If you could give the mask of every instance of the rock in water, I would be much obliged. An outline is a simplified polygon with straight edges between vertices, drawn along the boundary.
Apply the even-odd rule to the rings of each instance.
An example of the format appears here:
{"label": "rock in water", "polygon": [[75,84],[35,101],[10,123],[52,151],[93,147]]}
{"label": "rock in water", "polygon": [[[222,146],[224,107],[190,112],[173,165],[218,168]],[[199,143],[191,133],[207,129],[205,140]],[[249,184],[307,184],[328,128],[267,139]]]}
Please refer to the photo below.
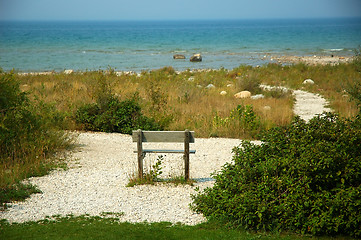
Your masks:
{"label": "rock in water", "polygon": [[173,54],[173,59],[185,59],[185,56],[180,54],[175,54],[174,56]]}
{"label": "rock in water", "polygon": [[201,54],[194,54],[194,55],[190,57],[190,61],[193,62],[201,62],[202,61],[202,57]]}
{"label": "rock in water", "polygon": [[238,99],[246,98],[250,98],[251,96],[251,92],[247,91],[242,91],[237,93],[233,96]]}

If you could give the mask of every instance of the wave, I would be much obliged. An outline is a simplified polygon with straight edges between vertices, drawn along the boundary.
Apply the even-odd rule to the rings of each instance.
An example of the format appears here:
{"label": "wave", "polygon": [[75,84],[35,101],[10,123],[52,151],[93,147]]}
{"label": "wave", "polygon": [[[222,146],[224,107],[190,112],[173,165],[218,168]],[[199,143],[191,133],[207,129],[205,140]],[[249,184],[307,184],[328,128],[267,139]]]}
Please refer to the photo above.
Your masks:
{"label": "wave", "polygon": [[347,49],[341,48],[336,48],[334,49],[323,49],[324,52],[339,52],[344,51]]}

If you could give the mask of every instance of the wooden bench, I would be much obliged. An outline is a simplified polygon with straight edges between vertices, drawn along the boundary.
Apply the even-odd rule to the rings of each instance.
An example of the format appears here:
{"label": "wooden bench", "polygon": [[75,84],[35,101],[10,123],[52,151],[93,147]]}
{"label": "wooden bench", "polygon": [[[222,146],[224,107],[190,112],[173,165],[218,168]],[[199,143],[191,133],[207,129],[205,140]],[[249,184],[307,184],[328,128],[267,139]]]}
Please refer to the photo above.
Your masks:
{"label": "wooden bench", "polygon": [[[143,159],[146,153],[182,153],[184,157],[185,165],[185,179],[188,180],[189,178],[189,154],[195,154],[196,150],[189,150],[189,143],[194,143],[194,132],[189,130],[181,131],[143,131],[139,129],[139,130],[132,132],[133,142],[137,142],[137,151],[133,151],[138,154],[138,172],[139,178],[143,178]],[[143,149],[143,142],[167,142],[169,143],[184,142],[184,149],[180,149],[176,150],[172,149]]]}

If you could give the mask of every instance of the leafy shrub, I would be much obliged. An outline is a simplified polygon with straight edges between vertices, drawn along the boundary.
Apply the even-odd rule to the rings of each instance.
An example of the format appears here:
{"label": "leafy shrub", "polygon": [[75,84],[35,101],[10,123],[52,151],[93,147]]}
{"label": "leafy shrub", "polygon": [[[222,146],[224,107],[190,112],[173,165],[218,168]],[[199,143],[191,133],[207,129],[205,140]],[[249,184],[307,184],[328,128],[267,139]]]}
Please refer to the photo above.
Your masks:
{"label": "leafy shrub", "polygon": [[63,132],[58,131],[62,125],[63,117],[60,113],[56,111],[54,106],[39,101],[34,103],[29,100],[25,92],[20,91],[19,83],[14,79],[13,73],[0,75],[0,155],[4,157],[15,159],[24,157],[36,150],[42,155],[52,151],[54,145],[61,145],[66,138]]}
{"label": "leafy shrub", "polygon": [[151,130],[162,130],[160,126],[156,123],[154,119],[143,116],[141,112],[141,108],[138,103],[135,97],[129,100],[121,101],[111,95],[106,101],[102,100],[102,105],[98,104],[87,104],[80,107],[77,111],[75,115],[76,122],[82,125],[85,130],[126,133],[124,134],[131,134],[132,130],[136,129]]}
{"label": "leafy shrub", "polygon": [[0,75],[0,201],[5,202],[13,199],[13,196],[24,196],[24,194],[17,194],[26,186],[20,184],[20,181],[25,178],[44,174],[53,167],[53,162],[49,157],[58,150],[69,146],[71,142],[71,138],[66,134],[59,130],[63,123],[64,117],[57,111],[53,105],[47,104],[40,101],[30,101],[26,93],[20,90],[19,84],[12,73],[4,73]]}
{"label": "leafy shrub", "polygon": [[249,91],[253,94],[260,93],[261,89],[260,88],[261,80],[256,76],[258,75],[246,75],[248,76],[238,77],[237,80],[237,84],[238,88],[242,91],[246,91],[245,90]]}
{"label": "leafy shrub", "polygon": [[291,96],[292,95],[292,91],[283,89],[281,88],[275,88],[273,89],[272,89],[268,91],[264,91],[263,94],[267,97],[277,98],[278,99],[283,98],[287,98]]}
{"label": "leafy shrub", "polygon": [[[349,95],[350,95],[352,101],[353,100],[355,102],[359,110],[360,115],[361,113],[361,82],[357,82],[357,80],[356,79],[354,84],[352,84],[348,85],[346,90]],[[361,60],[360,61],[361,63]]]}
{"label": "leafy shrub", "polygon": [[256,114],[253,109],[252,105],[243,105],[239,104],[235,109],[233,109],[230,113],[228,117],[222,118],[217,114],[213,117],[212,126],[214,129],[221,128],[230,128],[234,129],[236,135],[238,133],[247,133],[251,136],[254,136],[260,132],[262,128],[262,124],[260,118]]}
{"label": "leafy shrub", "polygon": [[263,145],[255,145],[246,141],[234,149],[234,164],[226,164],[219,174],[215,176],[216,182],[213,188],[208,188],[203,192],[193,196],[192,209],[208,217],[228,222],[229,224],[255,230],[287,230],[318,235],[323,234],[344,234],[356,237],[361,237],[361,167],[361,115],[353,120],[342,119],[330,112],[322,116],[318,116],[306,123],[297,116],[290,126],[273,128],[262,135]]}
{"label": "leafy shrub", "polygon": [[260,130],[259,129],[261,125],[259,117],[258,117],[254,111],[252,106],[250,105],[242,106],[244,105],[238,105],[230,114],[231,118],[237,120],[242,128],[243,128],[250,131]]}

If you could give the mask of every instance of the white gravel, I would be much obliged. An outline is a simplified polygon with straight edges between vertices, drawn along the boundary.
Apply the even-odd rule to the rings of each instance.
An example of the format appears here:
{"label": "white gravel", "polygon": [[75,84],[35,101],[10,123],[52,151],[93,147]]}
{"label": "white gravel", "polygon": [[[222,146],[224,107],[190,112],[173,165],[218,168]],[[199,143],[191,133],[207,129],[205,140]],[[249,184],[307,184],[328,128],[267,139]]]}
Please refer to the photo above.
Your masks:
{"label": "white gravel", "polygon": [[[192,212],[189,208],[191,201],[190,195],[195,193],[196,186],[202,189],[213,185],[214,181],[211,177],[212,172],[220,170],[224,164],[232,160],[232,149],[241,143],[241,140],[234,139],[214,138],[207,139],[197,138],[190,148],[197,150],[196,154],[192,154],[190,158],[190,176],[198,181],[194,186],[165,184],[149,185],[126,187],[130,176],[137,172],[137,155],[133,152],[136,148],[136,144],[132,142],[131,136],[114,133],[92,133],[88,132],[79,134],[78,140],[79,146],[70,161],[70,170],[57,170],[46,176],[28,179],[31,183],[37,186],[43,193],[35,194],[23,202],[12,203],[6,211],[0,211],[0,219],[6,219],[10,222],[18,222],[35,221],[56,215],[64,216],[70,214],[77,216],[87,214],[97,217],[103,213],[124,213],[120,221],[139,222],[153,222],[168,221],[174,223],[178,222],[191,225],[205,221],[203,216]],[[325,106],[327,102],[321,97],[304,91],[294,90],[296,101],[293,111],[307,121],[316,114],[321,114],[324,110],[329,111]],[[168,154],[164,157],[162,178],[166,178],[172,175],[178,176],[183,175],[183,159],[181,154]],[[183,144],[169,144],[172,146],[164,146],[168,144],[148,144],[148,148],[159,148],[164,147],[172,149],[182,148]],[[145,168],[148,168],[155,163],[158,155],[148,154],[145,159]]]}
{"label": "white gravel", "polygon": [[[220,169],[224,164],[232,159],[232,148],[240,144],[241,140],[213,138],[207,139],[196,138],[195,144],[191,144],[191,149],[196,149],[197,153],[190,156],[190,176],[198,181],[194,186],[165,184],[125,187],[129,181],[129,176],[137,171],[137,156],[133,152],[136,148],[136,143],[133,143],[130,136],[116,133],[87,133],[79,133],[78,141],[80,146],[73,156],[70,169],[53,171],[50,175],[28,179],[31,183],[37,185],[43,194],[34,194],[24,202],[13,203],[8,210],[0,213],[0,219],[4,218],[11,222],[20,222],[41,220],[48,216],[72,214],[76,216],[85,214],[94,215],[100,215],[104,212],[123,213],[121,221],[138,222],[146,221],[151,222],[167,221],[175,223],[179,222],[190,225],[199,223],[205,220],[202,215],[195,214],[188,208],[191,201],[190,195],[194,193],[197,186],[201,189],[212,185],[214,181],[210,177],[212,172]],[[169,154],[164,156],[162,177],[166,178],[170,175],[183,175],[183,161],[182,154]],[[144,165],[149,168],[157,159],[157,154],[147,154]],[[183,144],[173,144],[165,148],[182,148]],[[148,148],[160,147],[158,143]]]}
{"label": "white gravel", "polygon": [[316,115],[321,114],[325,111],[325,112],[329,112],[332,110],[326,106],[329,104],[322,96],[301,90],[294,90],[293,93],[295,97],[296,100],[294,106],[294,113],[299,116],[306,121],[308,121]]}

